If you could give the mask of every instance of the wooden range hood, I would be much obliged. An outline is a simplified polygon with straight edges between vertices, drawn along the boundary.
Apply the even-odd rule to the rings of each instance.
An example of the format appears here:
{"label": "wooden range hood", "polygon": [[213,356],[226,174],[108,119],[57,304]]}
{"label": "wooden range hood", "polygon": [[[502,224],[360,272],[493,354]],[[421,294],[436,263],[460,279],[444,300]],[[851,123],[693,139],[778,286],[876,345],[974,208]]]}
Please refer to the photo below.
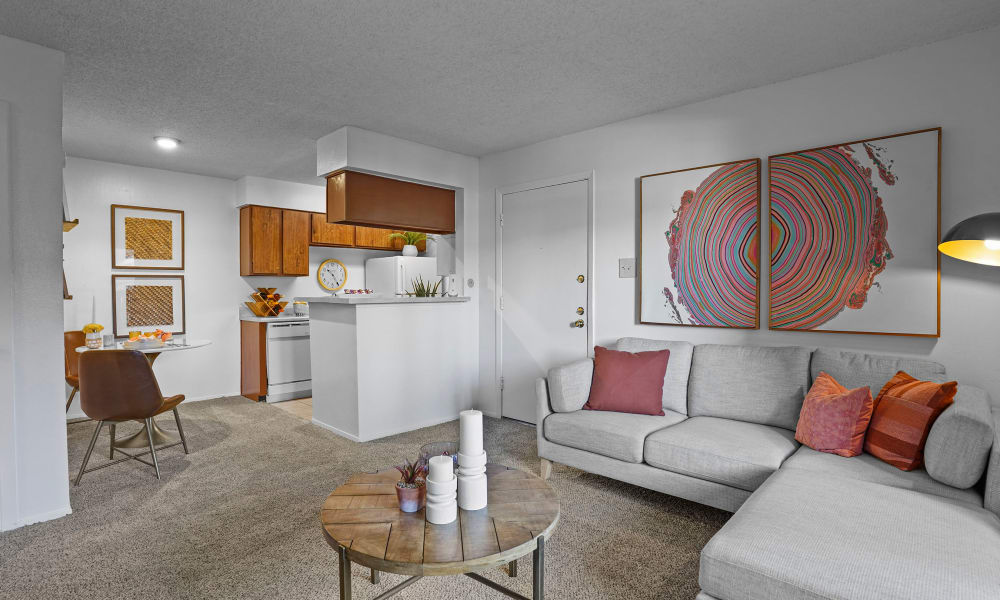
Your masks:
{"label": "wooden range hood", "polygon": [[327,175],[327,199],[326,218],[329,223],[334,223],[440,234],[455,233],[455,190],[442,188],[373,175],[356,171],[342,170]]}

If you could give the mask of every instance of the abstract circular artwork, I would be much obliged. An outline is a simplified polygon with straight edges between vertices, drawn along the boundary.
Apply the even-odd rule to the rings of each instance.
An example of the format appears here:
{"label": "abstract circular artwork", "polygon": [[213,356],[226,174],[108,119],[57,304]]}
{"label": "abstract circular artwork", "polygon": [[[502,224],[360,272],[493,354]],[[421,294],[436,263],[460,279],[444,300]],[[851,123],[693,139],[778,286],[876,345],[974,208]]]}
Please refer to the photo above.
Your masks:
{"label": "abstract circular artwork", "polygon": [[648,323],[744,328],[756,328],[758,323],[759,218],[759,159],[748,160],[646,176],[642,177],[642,283],[641,322]]}
{"label": "abstract circular artwork", "polygon": [[770,329],[825,331],[935,336],[938,332],[938,257],[935,251],[939,218],[938,187],[939,129],[935,129],[771,156],[768,167],[770,195]]}

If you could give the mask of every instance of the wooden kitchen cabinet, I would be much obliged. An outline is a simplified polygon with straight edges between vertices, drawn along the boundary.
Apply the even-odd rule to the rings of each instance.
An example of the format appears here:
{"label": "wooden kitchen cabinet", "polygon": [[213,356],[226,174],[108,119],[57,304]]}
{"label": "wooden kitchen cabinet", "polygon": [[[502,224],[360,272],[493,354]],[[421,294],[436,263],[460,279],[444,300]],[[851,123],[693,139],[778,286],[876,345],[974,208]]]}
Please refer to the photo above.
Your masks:
{"label": "wooden kitchen cabinet", "polygon": [[311,213],[311,226],[310,245],[319,246],[344,247],[353,247],[355,244],[355,227],[351,225],[347,225],[327,223],[325,213]]}
{"label": "wooden kitchen cabinet", "polygon": [[267,392],[266,332],[268,324],[259,322],[241,321],[241,395],[255,401],[263,400]]}
{"label": "wooden kitchen cabinet", "polygon": [[[401,250],[403,247],[403,241],[398,239],[393,240],[389,237],[394,233],[403,233],[399,230],[395,230],[357,226],[355,228],[355,247],[384,250]],[[426,241],[417,244],[418,251],[423,252],[426,248]]]}
{"label": "wooden kitchen cabinet", "polygon": [[240,208],[240,276],[265,275],[282,275],[282,210],[277,208],[249,205]]}
{"label": "wooden kitchen cabinet", "polygon": [[394,246],[393,241],[388,238],[393,232],[393,230],[375,228],[360,226],[356,226],[355,231],[356,239],[355,246],[361,248],[388,250],[392,250]]}
{"label": "wooden kitchen cabinet", "polygon": [[240,276],[270,275],[283,276],[304,276],[309,274],[310,212],[291,210],[255,205],[240,207]]}
{"label": "wooden kitchen cabinet", "polygon": [[282,274],[286,276],[309,276],[309,249],[311,230],[311,219],[312,213],[303,211],[282,209]]}

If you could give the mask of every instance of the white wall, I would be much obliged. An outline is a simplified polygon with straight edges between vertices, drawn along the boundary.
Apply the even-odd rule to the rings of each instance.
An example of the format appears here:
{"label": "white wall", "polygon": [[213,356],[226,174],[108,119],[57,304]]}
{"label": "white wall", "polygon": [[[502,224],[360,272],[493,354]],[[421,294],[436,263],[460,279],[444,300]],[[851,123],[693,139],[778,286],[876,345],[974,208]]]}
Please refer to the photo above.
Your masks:
{"label": "white wall", "polygon": [[[92,320],[92,310],[98,323],[105,325],[105,334],[112,334],[111,274],[150,274],[183,275],[185,279],[186,329],[188,337],[212,340],[211,346],[167,356],[157,361],[154,369],[164,394],[182,393],[192,400],[239,394],[240,348],[237,307],[246,289],[239,277],[237,218],[235,208],[236,183],[232,180],[69,157],[65,171],[67,200],[73,215],[81,224],[64,235],[65,252],[64,261],[67,283],[73,299],[65,302],[64,325],[66,330],[78,329]],[[185,218],[185,270],[181,271],[111,270],[110,207],[113,203],[183,210]],[[84,416],[75,398],[69,417]]]}
{"label": "white wall", "polygon": [[[1000,302],[1000,269],[942,258],[942,335],[940,339],[788,332],[748,331],[637,325],[636,280],[617,278],[617,258],[637,256],[637,177],[646,174],[754,157],[765,159],[762,187],[765,198],[762,224],[766,224],[766,157],[772,154],[936,126],[943,126],[942,230],[969,216],[1000,209],[1000,185],[995,173],[1000,161],[1000,67],[1000,29],[994,29],[783,82],[613,124],[481,158],[480,165],[480,195],[485,201],[480,213],[481,258],[480,269],[486,284],[480,302],[480,373],[484,403],[499,411],[494,369],[494,211],[489,208],[497,187],[590,170],[596,171],[596,314],[592,315],[596,344],[609,344],[622,335],[735,344],[834,346],[925,356],[945,364],[951,376],[962,382],[981,385],[999,398],[1000,319],[995,315]],[[762,268],[762,323],[767,324],[767,260]]]}
{"label": "white wall", "polygon": [[60,242],[62,211],[62,99],[63,53],[0,36],[0,118],[6,122],[0,129],[0,161],[0,225],[0,333],[0,530],[61,516],[70,512],[62,392],[63,367],[59,325],[61,310]]}

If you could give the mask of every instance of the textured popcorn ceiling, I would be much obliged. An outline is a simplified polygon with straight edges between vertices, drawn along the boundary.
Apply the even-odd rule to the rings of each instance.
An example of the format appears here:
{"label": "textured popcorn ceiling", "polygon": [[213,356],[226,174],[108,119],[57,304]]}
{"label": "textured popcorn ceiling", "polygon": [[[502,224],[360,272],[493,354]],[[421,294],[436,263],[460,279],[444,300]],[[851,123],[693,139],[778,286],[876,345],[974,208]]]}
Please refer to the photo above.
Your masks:
{"label": "textured popcorn ceiling", "polygon": [[[568,1],[509,2],[501,0],[404,1],[262,0],[0,0],[0,33],[67,52],[64,139],[69,155],[234,178],[254,175],[315,183],[315,139],[348,124],[466,154],[480,155],[675,106],[834,67],[1000,23],[998,0],[780,0]],[[173,135],[185,141],[180,151],[168,155],[152,146],[152,135]]]}

